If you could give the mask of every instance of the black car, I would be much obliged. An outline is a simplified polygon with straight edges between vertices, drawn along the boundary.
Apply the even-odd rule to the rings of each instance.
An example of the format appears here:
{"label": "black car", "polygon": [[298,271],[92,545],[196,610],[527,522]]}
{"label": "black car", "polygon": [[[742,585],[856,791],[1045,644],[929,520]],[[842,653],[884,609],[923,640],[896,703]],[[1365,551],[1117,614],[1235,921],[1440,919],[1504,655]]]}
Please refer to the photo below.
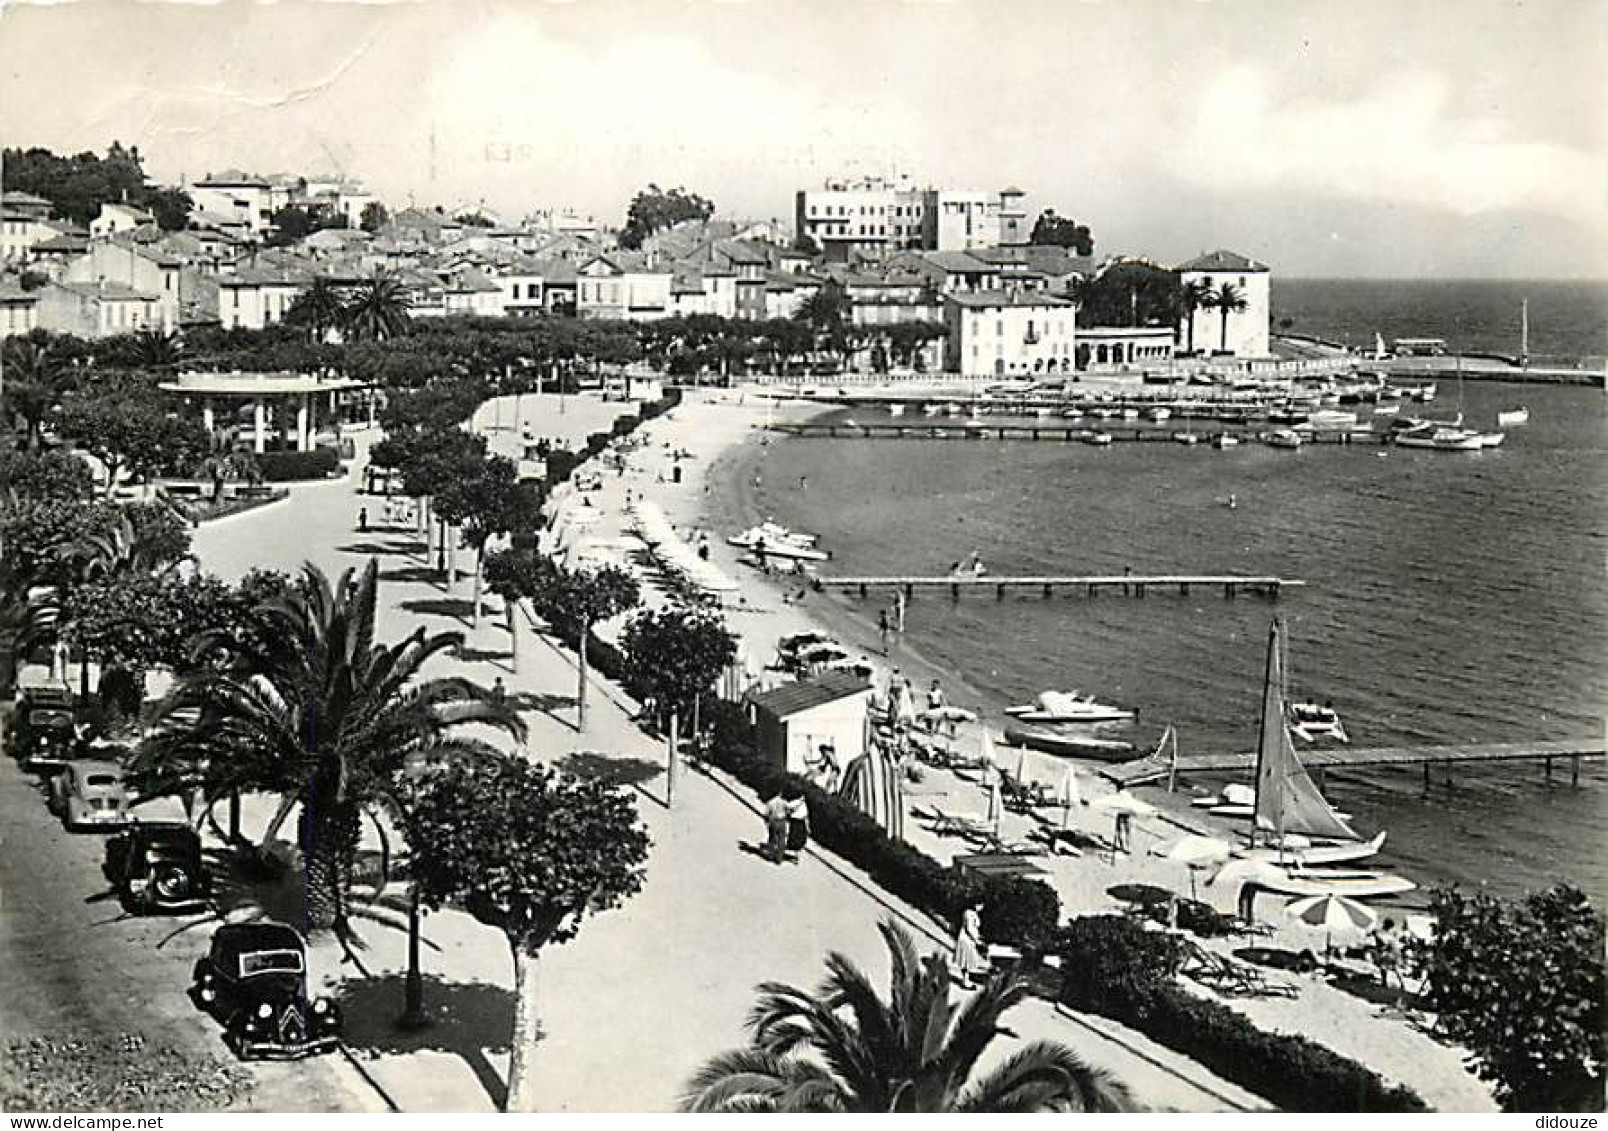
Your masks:
{"label": "black car", "polygon": [[221,925],[213,934],[209,954],[197,962],[191,998],[223,1025],[225,1041],[240,1059],[297,1059],[331,1050],[339,1044],[340,1020],[336,1004],[325,998],[309,999],[306,988],[306,947],[301,935],[288,924],[265,921]]}
{"label": "black car", "polygon": [[79,745],[75,724],[75,700],[71,693],[61,688],[46,687],[28,689],[18,703],[13,727],[11,751],[27,772],[53,774],[70,761]]}
{"label": "black car", "polygon": [[142,912],[174,912],[203,905],[210,893],[210,877],[205,867],[199,835],[188,825],[175,822],[137,823],[107,843],[103,873],[116,890],[127,910]]}

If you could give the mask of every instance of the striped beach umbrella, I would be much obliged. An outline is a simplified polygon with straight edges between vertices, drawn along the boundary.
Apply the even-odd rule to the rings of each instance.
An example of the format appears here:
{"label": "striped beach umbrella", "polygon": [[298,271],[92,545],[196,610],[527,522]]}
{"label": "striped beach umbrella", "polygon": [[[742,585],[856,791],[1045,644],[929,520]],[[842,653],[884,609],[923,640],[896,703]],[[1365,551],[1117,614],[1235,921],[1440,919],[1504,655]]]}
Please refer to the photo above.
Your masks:
{"label": "striped beach umbrella", "polygon": [[1300,925],[1325,931],[1325,951],[1331,949],[1332,935],[1337,932],[1365,933],[1372,930],[1378,921],[1378,916],[1372,909],[1357,901],[1337,894],[1332,893],[1299,898],[1286,905],[1286,915]]}

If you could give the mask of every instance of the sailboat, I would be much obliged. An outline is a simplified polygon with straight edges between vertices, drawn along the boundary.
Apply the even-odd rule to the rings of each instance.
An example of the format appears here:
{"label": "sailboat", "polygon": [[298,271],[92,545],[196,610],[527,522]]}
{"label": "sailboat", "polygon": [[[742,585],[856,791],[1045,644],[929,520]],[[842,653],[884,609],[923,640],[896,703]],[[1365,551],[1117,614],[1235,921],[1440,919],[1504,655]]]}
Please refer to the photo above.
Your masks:
{"label": "sailboat", "polygon": [[1385,841],[1384,832],[1366,841],[1330,806],[1298,758],[1289,734],[1284,688],[1285,670],[1281,623],[1276,617],[1270,628],[1262,710],[1260,720],[1252,820],[1248,845],[1239,856],[1273,866],[1259,874],[1258,882],[1279,891],[1295,894],[1345,893],[1354,897],[1388,895],[1412,890],[1416,885],[1405,877],[1370,871],[1346,871],[1312,867],[1361,860],[1375,854]]}

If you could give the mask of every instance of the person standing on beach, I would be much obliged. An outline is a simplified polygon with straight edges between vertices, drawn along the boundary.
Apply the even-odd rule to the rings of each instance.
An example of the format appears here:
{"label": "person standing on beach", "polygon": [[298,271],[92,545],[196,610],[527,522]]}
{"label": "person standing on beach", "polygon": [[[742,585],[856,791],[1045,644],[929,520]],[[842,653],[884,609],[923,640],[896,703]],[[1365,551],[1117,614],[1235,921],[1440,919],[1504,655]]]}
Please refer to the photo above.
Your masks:
{"label": "person standing on beach", "polygon": [[1131,853],[1131,836],[1132,814],[1126,811],[1119,811],[1115,818],[1114,843],[1114,850],[1126,854]]}
{"label": "person standing on beach", "polygon": [[778,791],[769,800],[763,809],[767,832],[766,853],[773,863],[780,864],[785,858],[788,836],[788,806],[782,792]]}
{"label": "person standing on beach", "polygon": [[890,623],[887,609],[879,610],[878,625],[878,630],[881,643],[881,651],[884,656],[889,654]]}
{"label": "person standing on beach", "polygon": [[965,990],[977,989],[976,980],[988,973],[991,967],[986,957],[981,932],[981,901],[967,907],[963,913],[953,948],[952,964],[955,975]]}
{"label": "person standing on beach", "polygon": [[793,786],[785,804],[787,821],[786,842],[787,858],[797,864],[801,852],[808,842],[810,830],[808,805],[802,791]]}
{"label": "person standing on beach", "polygon": [[367,532],[368,528],[368,512],[366,506],[360,508],[358,515],[358,528],[360,532]]}

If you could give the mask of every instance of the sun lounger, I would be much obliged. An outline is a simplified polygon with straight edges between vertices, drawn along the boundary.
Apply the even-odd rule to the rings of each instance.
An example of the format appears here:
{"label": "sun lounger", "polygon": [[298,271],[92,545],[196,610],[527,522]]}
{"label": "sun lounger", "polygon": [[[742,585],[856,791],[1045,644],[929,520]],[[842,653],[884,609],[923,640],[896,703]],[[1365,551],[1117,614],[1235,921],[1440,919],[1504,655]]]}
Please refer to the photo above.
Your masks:
{"label": "sun lounger", "polygon": [[1268,980],[1258,968],[1216,953],[1185,937],[1179,937],[1181,960],[1177,972],[1224,996],[1235,997],[1297,997],[1300,989],[1287,983]]}
{"label": "sun lounger", "polygon": [[940,835],[954,835],[970,840],[977,840],[993,836],[993,825],[985,816],[969,813],[948,812],[934,805],[912,808],[912,814],[929,825],[932,831]]}

